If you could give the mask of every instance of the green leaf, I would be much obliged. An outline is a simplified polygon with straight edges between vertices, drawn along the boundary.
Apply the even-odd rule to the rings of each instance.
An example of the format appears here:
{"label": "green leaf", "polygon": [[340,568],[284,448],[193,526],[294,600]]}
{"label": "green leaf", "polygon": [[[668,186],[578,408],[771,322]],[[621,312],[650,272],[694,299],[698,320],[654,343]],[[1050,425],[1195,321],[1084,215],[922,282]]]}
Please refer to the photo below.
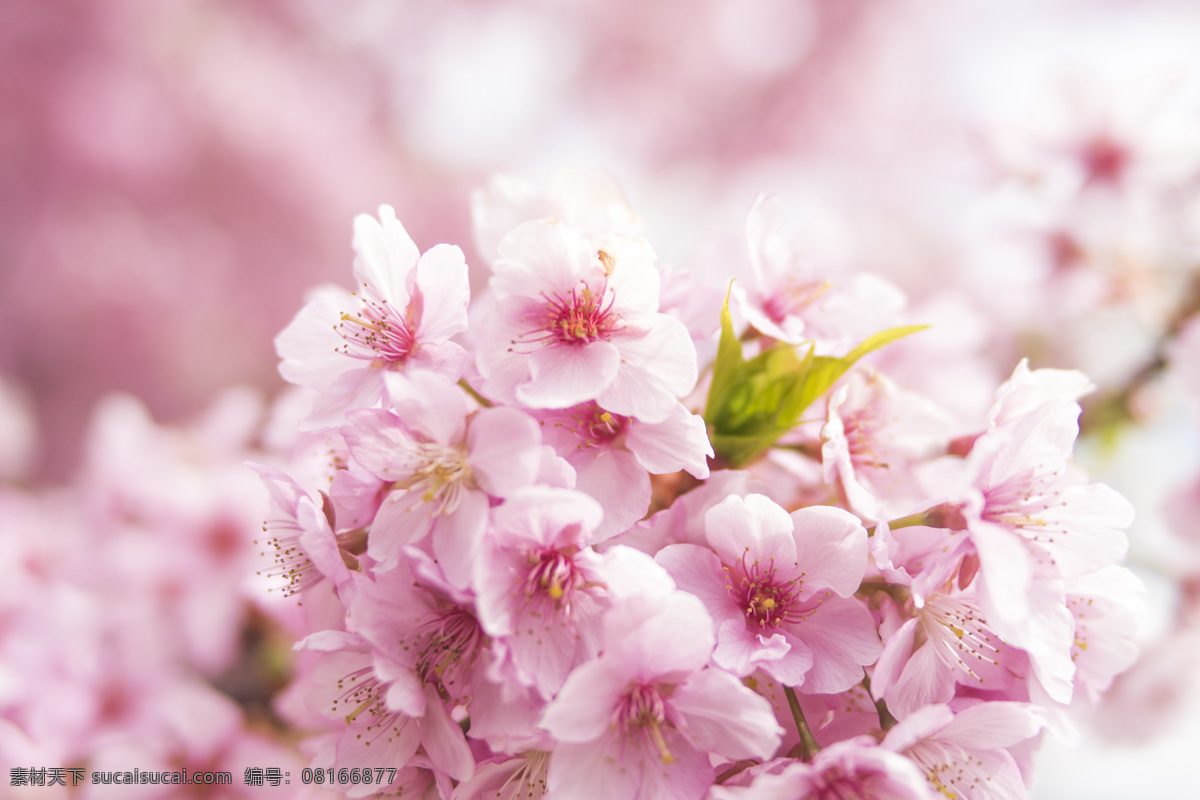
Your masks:
{"label": "green leaf", "polygon": [[706,407],[705,418],[715,452],[732,466],[742,466],[761,454],[798,423],[805,410],[828,390],[862,356],[928,326],[909,326],[890,329],[871,335],[843,358],[814,356],[811,344],[801,357],[794,346],[779,343],[747,361],[733,329],[729,306],[732,281],[721,312],[721,334]]}

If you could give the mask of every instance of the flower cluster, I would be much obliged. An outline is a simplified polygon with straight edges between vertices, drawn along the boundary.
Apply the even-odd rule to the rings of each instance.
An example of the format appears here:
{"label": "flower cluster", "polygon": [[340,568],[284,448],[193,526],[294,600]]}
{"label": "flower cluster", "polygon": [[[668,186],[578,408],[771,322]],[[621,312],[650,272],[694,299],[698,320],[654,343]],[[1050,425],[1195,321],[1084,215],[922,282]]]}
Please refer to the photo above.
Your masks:
{"label": "flower cluster", "polygon": [[466,260],[459,248],[440,244],[422,254],[388,206],[355,221],[355,290],[320,289],[276,341],[284,377],[313,393],[297,453],[320,453],[291,472],[258,466],[274,502],[269,542],[286,592],[302,595],[311,631],[299,644],[290,713],[326,731],[312,742],[313,768],[397,768],[391,784],[344,786],[347,795],[593,800],[810,797],[1023,798],[1041,732],[1064,733],[1133,659],[1132,618],[1140,587],[1120,563],[1133,510],[1116,492],[1088,481],[1070,461],[1087,380],[1081,373],[1017,366],[984,415],[964,421],[863,358],[901,348],[922,330],[905,317],[903,293],[881,279],[806,260],[782,202],[761,198],[748,212],[744,279],[729,287],[661,266],[617,188],[603,175],[568,170],[546,195],[512,180],[496,182],[473,201],[480,258],[492,268],[486,291],[472,299]]}

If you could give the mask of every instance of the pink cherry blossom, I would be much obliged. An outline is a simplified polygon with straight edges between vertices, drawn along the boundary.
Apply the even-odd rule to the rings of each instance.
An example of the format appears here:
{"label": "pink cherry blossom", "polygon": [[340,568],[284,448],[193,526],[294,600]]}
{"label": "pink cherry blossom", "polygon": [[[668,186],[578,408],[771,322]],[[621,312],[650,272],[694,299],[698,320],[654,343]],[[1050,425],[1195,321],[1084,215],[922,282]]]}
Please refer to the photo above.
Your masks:
{"label": "pink cherry blossom", "polygon": [[574,468],[576,475],[575,487],[598,499],[604,508],[604,517],[592,540],[598,542],[623,532],[645,516],[651,497],[649,474],[665,474],[685,469],[696,478],[703,479],[709,476],[707,458],[713,454],[703,419],[677,403],[670,416],[660,423],[651,423],[610,413],[592,401],[560,411],[548,410],[533,412],[541,424],[543,438]]}
{"label": "pink cherry blossom", "polygon": [[602,655],[574,670],[543,717],[542,726],[560,742],[550,757],[548,784],[552,795],[567,800],[645,800],[667,798],[698,800],[706,793],[714,774],[707,754],[711,751],[732,759],[771,757],[781,734],[767,703],[726,672],[706,667],[713,645],[711,621],[699,600],[682,591],[625,597],[604,614]]}
{"label": "pink cherry blossom", "polygon": [[912,617],[885,640],[883,652],[873,672],[871,687],[876,697],[884,699],[890,712],[902,719],[925,705],[945,703],[952,699],[958,684],[985,690],[1005,690],[1012,684],[1014,674],[1006,662],[1011,662],[1009,649],[997,633],[990,628],[972,592],[951,588],[949,581],[928,595],[915,592],[910,602]]}
{"label": "pink cherry blossom", "polygon": [[920,395],[902,390],[882,374],[871,370],[854,372],[830,397],[827,409],[828,420],[821,431],[824,475],[826,483],[839,485],[851,509],[869,520],[885,517],[884,508],[906,508],[921,497],[912,464],[944,452],[948,441],[951,422],[947,414]]}
{"label": "pink cherry blossom", "polygon": [[[336,736],[328,739],[314,761],[338,768],[375,767],[381,763],[406,764],[423,745],[439,769],[464,777],[470,774],[472,762],[466,742],[453,735],[456,728],[435,692],[424,693],[418,685],[415,691],[392,691],[395,680],[407,683],[407,675],[376,655],[367,639],[352,633],[326,631],[311,635],[298,646],[319,652],[322,657],[306,680],[312,682],[306,687],[310,708],[344,725]],[[355,797],[371,793],[375,788],[360,786],[352,790]],[[402,707],[398,698],[416,698],[418,702]]]}
{"label": "pink cherry blossom", "polygon": [[794,761],[766,765],[767,769],[753,776],[753,781],[743,786],[715,787],[710,794],[711,800],[790,800],[795,797],[815,800],[848,800],[852,798],[869,798],[881,800],[925,800],[928,796],[925,780],[917,766],[910,760],[879,746],[869,736],[840,741],[820,751],[810,763]]}
{"label": "pink cherry blossom", "polygon": [[835,266],[836,258],[822,262],[806,254],[786,206],[778,198],[759,196],[747,215],[746,227],[751,273],[749,285],[734,284],[733,295],[743,315],[755,329],[768,337],[792,344],[813,341],[821,354],[836,350],[847,351],[867,335],[890,325],[905,303],[903,293],[874,274],[849,275],[843,266]]}
{"label": "pink cherry blossom", "polygon": [[277,338],[276,347],[281,358],[280,371],[286,380],[324,392],[308,422],[315,427],[337,425],[346,409],[369,407],[382,396],[384,372],[412,366],[435,371],[457,381],[467,354],[451,337],[466,330],[469,289],[466,264],[460,248],[441,244],[421,255],[395,215],[392,207],[380,207],[380,220],[361,214],[355,221],[355,293],[333,288],[321,289]]}
{"label": "pink cherry blossom", "polygon": [[350,569],[359,567],[357,556],[364,550],[366,535],[361,529],[334,536],[332,525],[333,505],[327,495],[322,497],[322,506],[318,508],[315,501],[289,476],[271,466],[249,463],[259,474],[271,495],[280,515],[264,521],[263,532],[272,534],[265,542],[273,551],[274,565],[264,574],[286,580],[280,588],[285,597],[305,592],[326,579],[331,581],[341,590],[348,590],[350,583]]}
{"label": "pink cherry blossom", "polygon": [[479,622],[490,636],[503,637],[524,683],[535,685],[546,699],[553,697],[574,665],[596,654],[599,616],[605,604],[599,557],[588,545],[603,513],[599,504],[585,494],[568,490],[532,487],[516,491],[493,513],[492,530],[476,563],[474,584],[479,595]]}
{"label": "pink cherry blossom", "polygon": [[654,255],[644,240],[615,235],[592,241],[558,221],[533,221],[517,227],[504,238],[490,284],[496,300],[482,325],[476,365],[485,378],[483,390],[489,397],[537,408],[566,408],[593,400],[609,412],[654,423],[669,418],[680,397],[690,392],[697,379],[695,347],[681,322],[658,312],[659,275],[654,265]]}
{"label": "pink cherry blossom", "polygon": [[1006,642],[1029,652],[1038,676],[1052,697],[1060,701],[1068,700],[1073,669],[1069,656],[1073,626],[1066,605],[1062,579],[1076,577],[1120,561],[1127,547],[1123,529],[1132,522],[1132,508],[1124,498],[1103,484],[1083,485],[1066,467],[1064,450],[1075,437],[1078,407],[1069,402],[1045,405],[1005,422],[977,439],[964,465],[974,484],[963,507],[966,526],[980,560],[979,602],[990,623]]}
{"label": "pink cherry blossom", "polygon": [[917,763],[934,791],[968,800],[1015,800],[1025,797],[1025,780],[1017,761],[1008,750],[1037,735],[1042,726],[1041,716],[1032,706],[1011,702],[983,702],[962,708],[956,712],[944,705],[927,706],[913,713],[889,731],[882,743],[883,747],[905,755]]}
{"label": "pink cherry blossom", "polygon": [[437,373],[418,372],[410,376],[390,373],[387,377],[389,409],[363,409],[350,412],[351,424],[341,429],[354,459],[391,488],[371,525],[367,552],[388,566],[398,563],[400,546],[430,538],[433,552],[456,585],[466,586],[486,528],[489,497],[502,497],[535,479],[542,457],[538,427],[532,419],[516,409],[501,407],[472,412],[465,393]]}
{"label": "pink cherry blossom", "polygon": [[817,693],[841,692],[862,680],[862,666],[874,663],[881,649],[869,611],[852,596],[861,582],[866,559],[866,533],[857,519],[843,510],[830,507],[809,507],[790,514],[763,495],[733,496],[709,510],[704,520],[709,548],[685,544],[666,547],[656,557],[683,589],[701,597],[713,618],[717,637],[714,663],[743,677],[759,667],[786,685]]}

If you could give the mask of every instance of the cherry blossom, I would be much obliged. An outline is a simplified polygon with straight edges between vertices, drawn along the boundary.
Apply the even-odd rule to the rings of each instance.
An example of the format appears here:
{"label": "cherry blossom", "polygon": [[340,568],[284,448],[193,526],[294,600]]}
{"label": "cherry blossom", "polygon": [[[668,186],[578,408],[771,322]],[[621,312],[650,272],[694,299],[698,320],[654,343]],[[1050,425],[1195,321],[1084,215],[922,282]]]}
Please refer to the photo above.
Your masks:
{"label": "cherry blossom", "polygon": [[547,219],[520,224],[503,239],[490,284],[496,300],[482,327],[477,364],[485,379],[483,390],[488,396],[537,408],[566,408],[593,400],[609,412],[654,423],[668,419],[681,396],[690,392],[697,379],[696,351],[684,326],[676,320],[658,312],[659,278],[652,251],[644,240],[614,235],[591,241],[563,223]]}
{"label": "cherry blossom", "polygon": [[615,603],[603,618],[603,654],[576,669],[543,715],[542,726],[561,742],[550,756],[548,786],[553,795],[565,798],[701,798],[705,793],[714,773],[705,754],[711,750],[730,758],[768,758],[779,742],[779,730],[766,703],[727,672],[705,668],[713,646],[711,623],[699,599],[684,592],[634,596]]}
{"label": "cherry blossom", "polygon": [[433,551],[457,584],[465,586],[486,527],[489,497],[501,497],[536,478],[541,460],[540,437],[535,421],[513,408],[491,408],[472,413],[466,394],[437,373],[418,373],[412,376],[388,375],[390,409],[363,409],[350,412],[350,424],[341,429],[354,459],[391,488],[374,519],[367,551],[386,564],[398,563],[398,547],[430,537]]}
{"label": "cherry blossom", "polygon": [[314,426],[337,425],[344,410],[372,406],[383,393],[382,373],[411,366],[434,371],[456,380],[467,358],[464,349],[450,338],[467,328],[466,312],[469,296],[467,268],[461,249],[442,244],[421,255],[389,205],[380,207],[380,220],[361,214],[354,224],[354,275],[358,289],[352,293],[330,288],[320,290],[276,340],[281,375],[291,382],[324,392],[308,423]]}
{"label": "cherry blossom", "polygon": [[817,693],[841,692],[861,680],[863,665],[872,664],[880,651],[870,614],[851,596],[860,584],[865,563],[866,533],[856,519],[839,508],[812,507],[789,514],[764,496],[752,494],[745,498],[730,497],[707,512],[704,525],[710,549],[684,544],[664,548],[657,557],[680,586],[703,599],[716,625],[717,646],[713,656],[715,663],[743,677],[759,667],[784,683]]}

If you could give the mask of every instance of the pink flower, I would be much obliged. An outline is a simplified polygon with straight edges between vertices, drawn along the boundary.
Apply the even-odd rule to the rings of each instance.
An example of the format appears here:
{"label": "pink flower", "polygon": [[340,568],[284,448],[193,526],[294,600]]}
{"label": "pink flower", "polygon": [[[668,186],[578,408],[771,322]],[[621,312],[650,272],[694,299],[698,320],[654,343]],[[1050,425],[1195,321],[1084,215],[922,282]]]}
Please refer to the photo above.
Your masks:
{"label": "pink flower", "polygon": [[475,774],[454,789],[451,800],[541,800],[546,791],[549,753],[535,750],[512,756],[496,756],[478,765]]}
{"label": "pink flower", "polygon": [[594,535],[593,542],[602,541],[626,530],[645,516],[651,497],[649,474],[665,474],[685,469],[696,478],[703,479],[709,476],[707,459],[713,452],[703,419],[677,403],[669,418],[659,423],[648,423],[606,411],[593,401],[560,411],[548,410],[533,412],[541,424],[543,438],[574,468],[576,475],[575,487],[600,501],[604,509],[604,518]]}
{"label": "pink flower", "polygon": [[769,337],[792,344],[814,341],[819,353],[849,349],[866,336],[888,326],[888,317],[896,315],[905,304],[904,295],[889,283],[872,275],[846,275],[843,267],[833,265],[837,258],[814,262],[803,253],[812,243],[801,239],[790,220],[787,209],[779,198],[759,196],[747,215],[746,234],[750,257],[751,277],[748,285],[734,284],[733,295],[743,315],[756,330]]}
{"label": "pink flower", "polygon": [[[403,767],[423,746],[438,769],[460,779],[470,776],[474,763],[462,732],[448,715],[434,687],[426,691],[410,671],[373,647],[371,642],[358,634],[326,630],[309,636],[296,646],[321,653],[321,659],[312,673],[306,677],[309,707],[346,726],[327,745],[325,755],[318,754],[318,760],[336,768],[376,767],[383,763]],[[369,785],[352,788],[350,796],[363,796],[377,790]]]}
{"label": "pink flower", "polygon": [[599,556],[589,548],[591,532],[598,526],[603,513],[599,504],[585,494],[569,490],[531,487],[517,491],[494,511],[492,530],[475,565],[475,583],[479,596],[479,617],[484,630],[493,637],[503,637],[524,683],[534,685],[547,700],[557,692],[573,666],[596,653],[600,611],[606,606]]}
{"label": "pink flower", "polygon": [[525,223],[510,232],[500,244],[500,253],[490,285],[496,299],[478,338],[477,367],[485,378],[484,391],[492,398],[536,408],[566,408],[593,400],[611,413],[661,423],[671,415],[679,398],[693,389],[698,372],[694,345],[683,324],[658,311],[659,277],[650,248],[643,240],[613,234],[593,242],[560,222],[544,220]]}
{"label": "pink flower", "polygon": [[706,667],[713,645],[711,622],[700,601],[685,592],[672,591],[630,596],[619,601],[604,615],[604,652],[573,671],[542,719],[542,726],[560,742],[550,758],[549,790],[559,800],[699,800],[706,792],[714,776],[708,753],[717,753],[731,759],[771,757],[778,744],[781,731],[768,704],[729,673]]}
{"label": "pink flower", "polygon": [[863,798],[874,800],[926,800],[929,795],[921,772],[911,760],[878,746],[867,736],[838,742],[818,752],[810,764],[792,760],[765,765],[768,769],[755,774],[752,781],[742,786],[714,787],[709,796],[710,800],[793,800],[798,797],[807,800],[845,800]]}
{"label": "pink flower", "polygon": [[343,732],[338,747],[339,766],[368,766],[367,760],[402,765],[422,746],[437,769],[460,781],[472,774],[474,760],[463,733],[450,714],[458,707],[472,709],[476,686],[485,681],[487,640],[478,622],[471,596],[449,585],[433,563],[412,552],[413,571],[405,566],[369,577],[356,575],[357,589],[347,609],[349,632],[327,631],[309,636],[303,646],[330,654],[331,664],[313,676],[319,711],[332,707],[332,716],[342,716],[356,730]]}
{"label": "pink flower", "polygon": [[1008,648],[997,633],[989,626],[971,591],[953,590],[948,581],[927,596],[915,591],[910,602],[912,617],[886,639],[883,652],[873,672],[871,686],[875,697],[884,699],[890,712],[902,719],[924,705],[947,702],[953,698],[957,685],[990,690],[1004,690],[1013,682]]}
{"label": "pink flower", "polygon": [[714,663],[742,677],[760,668],[786,685],[817,693],[840,692],[863,680],[863,666],[875,662],[881,646],[869,611],[851,596],[860,585],[866,564],[867,536],[859,521],[845,510],[828,507],[808,507],[789,514],[765,496],[753,494],[744,498],[733,496],[709,510],[704,520],[709,548],[687,544],[665,547],[656,557],[681,587],[702,599],[713,618],[718,636]]}
{"label": "pink flower", "polygon": [[1077,433],[1078,405],[1070,398],[1037,402],[1031,410],[1007,418],[977,440],[966,460],[963,479],[971,483],[957,495],[966,498],[960,508],[980,562],[979,605],[992,626],[1007,643],[1028,651],[1037,676],[1053,699],[1063,702],[1069,701],[1073,668],[1069,655],[1073,626],[1065,599],[1063,582],[1119,562],[1128,546],[1123,529],[1132,522],[1133,509],[1125,499],[1103,484],[1082,485],[1077,475],[1069,470],[1066,461]]}
{"label": "pink flower", "polygon": [[1075,621],[1075,636],[1070,655],[1076,666],[1075,674],[1076,698],[1095,706],[1116,676],[1130,667],[1138,656],[1139,648],[1135,642],[1139,616],[1146,604],[1144,586],[1132,572],[1120,566],[1111,566],[1067,582],[1066,588],[1067,605]]}
{"label": "pink flower", "polygon": [[350,413],[351,424],[341,429],[353,458],[392,489],[383,502],[370,528],[368,554],[390,567],[398,562],[400,546],[431,538],[432,550],[448,577],[458,586],[466,586],[487,525],[489,497],[503,497],[536,479],[542,456],[538,426],[532,419],[516,409],[499,407],[471,413],[467,397],[459,388],[437,373],[417,372],[411,375],[387,374],[389,409],[361,409]]}
{"label": "pink flower", "polygon": [[333,532],[333,506],[328,496],[323,496],[321,508],[292,478],[274,468],[263,464],[247,463],[261,476],[280,515],[264,521],[263,532],[273,534],[265,542],[273,551],[274,565],[266,572],[267,576],[282,578],[286,581],[280,588],[285,597],[299,594],[328,579],[341,591],[351,586],[350,570],[359,568],[357,556],[365,550],[366,534],[361,529],[337,535]]}
{"label": "pink flower", "polygon": [[1012,702],[981,702],[962,709],[955,713],[946,705],[927,706],[913,713],[890,730],[882,743],[883,747],[902,754],[915,761],[924,772],[931,788],[937,792],[967,800],[1017,800],[1025,797],[1025,783],[1017,761],[1007,748],[1014,747],[1037,735],[1042,726],[1041,718],[1033,706]]}
{"label": "pink flower", "polygon": [[421,255],[389,205],[380,206],[380,221],[365,215],[356,217],[354,234],[356,291],[352,294],[332,287],[320,290],[275,341],[284,379],[325,393],[306,422],[315,428],[339,424],[346,409],[368,407],[380,399],[383,373],[413,366],[433,370],[457,381],[466,360],[466,352],[450,338],[466,330],[469,287],[466,264],[460,248],[440,244]]}
{"label": "pink flower", "polygon": [[950,418],[921,395],[902,390],[885,376],[872,369],[853,372],[829,398],[828,419],[821,431],[823,468],[826,482],[838,486],[844,494],[849,508],[867,519],[880,519],[886,516],[884,509],[910,506],[924,498],[917,486],[912,465],[935,455],[944,454],[949,436]]}

